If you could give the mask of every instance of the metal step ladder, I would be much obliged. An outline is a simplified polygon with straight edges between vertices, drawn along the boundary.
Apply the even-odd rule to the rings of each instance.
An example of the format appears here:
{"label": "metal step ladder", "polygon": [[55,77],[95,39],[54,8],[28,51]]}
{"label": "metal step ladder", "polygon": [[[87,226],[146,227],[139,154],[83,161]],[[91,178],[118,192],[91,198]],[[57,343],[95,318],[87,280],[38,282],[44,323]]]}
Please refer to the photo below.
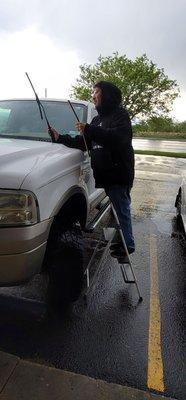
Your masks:
{"label": "metal step ladder", "polygon": [[[143,299],[141,295],[133,267],[130,258],[123,234],[121,229],[117,215],[114,208],[109,200],[100,209],[98,213],[91,223],[86,227],[85,232],[92,233],[103,217],[109,209],[112,209],[115,225],[114,223],[114,227],[107,227],[103,228],[100,237],[91,257],[89,262],[85,271],[86,279],[86,287],[83,294],[84,299],[87,304],[95,288],[99,273],[104,265],[108,255],[110,246],[117,232],[118,232],[121,238],[123,245],[124,257],[120,260],[122,261],[118,260],[124,282],[128,284],[135,284],[139,298],[140,303]],[[103,251],[101,258],[95,272],[90,280],[90,269],[99,251]]]}

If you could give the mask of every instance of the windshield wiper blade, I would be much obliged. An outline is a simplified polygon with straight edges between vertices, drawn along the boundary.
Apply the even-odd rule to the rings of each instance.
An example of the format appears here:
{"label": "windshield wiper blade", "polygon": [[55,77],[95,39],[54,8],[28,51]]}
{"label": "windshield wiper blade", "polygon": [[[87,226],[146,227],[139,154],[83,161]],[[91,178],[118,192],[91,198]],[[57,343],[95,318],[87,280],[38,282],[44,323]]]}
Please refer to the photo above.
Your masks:
{"label": "windshield wiper blade", "polygon": [[[38,106],[41,118],[43,121],[43,114],[44,114],[45,119],[48,127],[48,131],[51,138],[52,142],[55,142],[55,140],[51,126],[49,123],[44,107],[39,98],[35,90],[33,85],[27,72],[25,72],[26,75],[34,92]],[[43,112],[42,114],[42,109],[43,111]]]}
{"label": "windshield wiper blade", "polygon": [[38,106],[40,113],[41,118],[43,121],[43,116],[41,107],[41,103],[37,94],[31,81],[27,72],[25,73],[27,77],[34,92]]}

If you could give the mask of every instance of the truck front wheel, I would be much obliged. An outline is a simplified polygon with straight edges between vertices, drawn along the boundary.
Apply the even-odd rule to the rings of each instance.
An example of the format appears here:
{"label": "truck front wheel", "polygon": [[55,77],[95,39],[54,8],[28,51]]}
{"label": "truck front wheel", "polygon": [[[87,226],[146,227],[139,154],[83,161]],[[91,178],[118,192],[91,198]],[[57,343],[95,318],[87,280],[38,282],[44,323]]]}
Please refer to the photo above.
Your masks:
{"label": "truck front wheel", "polygon": [[83,239],[81,230],[79,226],[75,225],[64,232],[61,232],[59,228],[54,231],[49,247],[47,258],[49,282],[48,289],[48,298],[51,303],[56,306],[68,304],[77,300],[81,293],[83,285],[84,268],[83,267]]}

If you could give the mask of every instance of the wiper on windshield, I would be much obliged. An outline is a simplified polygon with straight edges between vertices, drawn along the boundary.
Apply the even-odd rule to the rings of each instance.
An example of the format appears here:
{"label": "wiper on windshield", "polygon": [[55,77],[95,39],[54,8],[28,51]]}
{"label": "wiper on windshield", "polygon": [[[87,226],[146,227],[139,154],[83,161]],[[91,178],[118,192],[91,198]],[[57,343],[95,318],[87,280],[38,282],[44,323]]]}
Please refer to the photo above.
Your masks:
{"label": "wiper on windshield", "polygon": [[[29,77],[28,73],[27,72],[25,73],[27,77],[34,92],[38,106],[41,118],[43,121],[43,115],[44,113],[44,115],[48,128],[48,131],[51,138],[52,142],[55,142],[55,140],[53,132],[51,125],[50,125],[47,117],[46,114],[44,107],[39,98]],[[43,114],[42,113],[42,109],[43,111]]]}

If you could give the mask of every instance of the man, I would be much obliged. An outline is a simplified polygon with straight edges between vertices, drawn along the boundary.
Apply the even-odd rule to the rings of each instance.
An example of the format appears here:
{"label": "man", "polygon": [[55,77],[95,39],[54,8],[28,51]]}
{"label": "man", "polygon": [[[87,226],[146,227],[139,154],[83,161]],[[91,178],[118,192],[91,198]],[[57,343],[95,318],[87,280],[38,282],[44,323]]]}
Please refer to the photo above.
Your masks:
{"label": "man", "polygon": [[[84,151],[86,150],[85,144],[85,140],[91,155],[91,165],[94,175],[96,187],[104,188],[113,205],[118,217],[128,250],[129,254],[135,252],[135,246],[132,229],[130,206],[131,201],[130,196],[130,191],[133,185],[134,173],[134,153],[132,145],[132,131],[130,119],[128,113],[121,105],[122,97],[120,89],[112,83],[105,81],[100,81],[94,86],[93,99],[98,115],[92,120],[91,124],[86,124],[79,122],[75,125],[80,134],[73,138],[69,135],[60,136],[53,128],[54,137],[58,143],[62,143],[70,147],[78,148]],[[111,256],[119,258],[125,255],[121,240],[111,247]]]}

